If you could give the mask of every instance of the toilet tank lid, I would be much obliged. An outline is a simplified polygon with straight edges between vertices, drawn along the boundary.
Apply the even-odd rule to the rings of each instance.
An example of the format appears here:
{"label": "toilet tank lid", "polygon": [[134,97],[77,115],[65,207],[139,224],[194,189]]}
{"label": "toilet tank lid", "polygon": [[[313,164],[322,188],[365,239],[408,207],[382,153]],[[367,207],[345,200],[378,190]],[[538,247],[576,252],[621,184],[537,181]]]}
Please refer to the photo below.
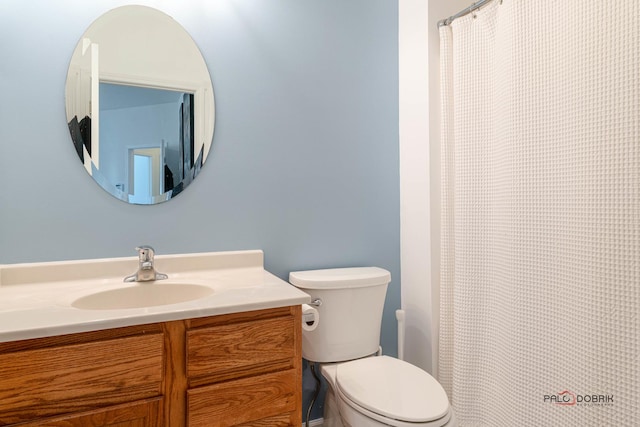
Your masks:
{"label": "toilet tank lid", "polygon": [[384,269],[376,267],[355,267],[353,268],[339,268],[314,270],[291,272],[289,276],[290,283],[299,288],[308,289],[335,289],[365,287],[369,286],[386,285],[391,281],[391,277],[390,272]]}

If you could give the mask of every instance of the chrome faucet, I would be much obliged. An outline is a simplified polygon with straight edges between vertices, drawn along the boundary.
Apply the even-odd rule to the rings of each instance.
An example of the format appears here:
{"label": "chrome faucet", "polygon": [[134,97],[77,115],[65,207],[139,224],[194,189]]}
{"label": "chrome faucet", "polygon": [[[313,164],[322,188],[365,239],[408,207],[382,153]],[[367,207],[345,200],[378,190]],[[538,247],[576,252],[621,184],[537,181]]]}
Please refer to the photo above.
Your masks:
{"label": "chrome faucet", "polygon": [[124,278],[124,282],[140,282],[166,279],[169,277],[165,274],[157,272],[154,267],[154,256],[155,252],[152,247],[144,245],[136,248],[139,258],[139,266],[137,272]]}

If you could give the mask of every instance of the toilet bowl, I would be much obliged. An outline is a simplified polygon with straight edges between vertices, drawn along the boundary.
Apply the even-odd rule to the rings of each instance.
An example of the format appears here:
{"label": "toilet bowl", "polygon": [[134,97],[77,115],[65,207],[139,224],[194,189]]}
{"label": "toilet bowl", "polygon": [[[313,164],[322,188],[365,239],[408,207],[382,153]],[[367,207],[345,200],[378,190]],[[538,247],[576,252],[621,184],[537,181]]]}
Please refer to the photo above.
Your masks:
{"label": "toilet bowl", "polygon": [[316,327],[310,330],[303,330],[302,354],[305,359],[320,364],[320,371],[329,386],[325,400],[324,420],[323,427],[454,427],[456,423],[445,390],[430,374],[409,363],[392,357],[372,355],[378,351],[383,307],[390,276],[388,271],[375,267],[362,267],[290,272],[289,282],[308,293],[314,302],[319,315]]}
{"label": "toilet bowl", "polygon": [[325,413],[323,427],[378,427],[382,426],[405,427],[453,427],[455,423],[445,391],[437,381],[427,373],[419,368],[406,362],[386,356],[374,356],[343,363],[321,365],[320,372],[329,384],[329,390],[325,399]]}

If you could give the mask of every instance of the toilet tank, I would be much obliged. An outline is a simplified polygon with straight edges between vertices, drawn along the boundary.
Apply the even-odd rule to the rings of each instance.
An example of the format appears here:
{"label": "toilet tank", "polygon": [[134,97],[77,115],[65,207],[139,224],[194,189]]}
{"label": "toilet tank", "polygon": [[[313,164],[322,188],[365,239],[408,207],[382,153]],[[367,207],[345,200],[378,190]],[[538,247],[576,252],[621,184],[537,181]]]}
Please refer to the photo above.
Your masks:
{"label": "toilet tank", "polygon": [[289,282],[309,294],[313,300],[320,300],[321,304],[315,307],[319,313],[318,326],[313,330],[303,330],[302,354],[305,359],[316,362],[337,362],[355,359],[373,354],[379,350],[381,323],[387,287],[391,277],[389,271],[376,267],[357,267],[290,272]]}

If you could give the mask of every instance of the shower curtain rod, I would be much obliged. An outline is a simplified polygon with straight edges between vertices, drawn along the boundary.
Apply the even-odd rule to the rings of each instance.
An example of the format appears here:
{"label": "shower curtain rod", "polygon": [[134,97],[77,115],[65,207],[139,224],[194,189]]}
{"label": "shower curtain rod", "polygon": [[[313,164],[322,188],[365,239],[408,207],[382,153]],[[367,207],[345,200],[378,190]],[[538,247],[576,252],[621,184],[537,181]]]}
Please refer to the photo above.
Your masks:
{"label": "shower curtain rod", "polygon": [[475,11],[479,9],[487,3],[493,0],[480,0],[465,9],[461,11],[456,14],[442,20],[438,21],[438,27],[450,25],[455,19],[459,18]]}

